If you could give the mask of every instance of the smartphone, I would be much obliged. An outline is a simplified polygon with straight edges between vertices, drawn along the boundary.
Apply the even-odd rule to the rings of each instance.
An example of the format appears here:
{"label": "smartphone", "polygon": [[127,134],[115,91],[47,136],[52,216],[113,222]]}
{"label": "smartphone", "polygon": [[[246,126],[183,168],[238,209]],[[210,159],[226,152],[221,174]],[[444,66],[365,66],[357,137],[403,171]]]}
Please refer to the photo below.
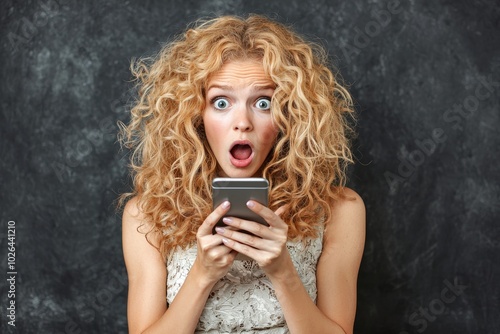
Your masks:
{"label": "smartphone", "polygon": [[[262,224],[268,226],[268,224],[263,218],[252,211],[245,204],[250,200],[256,201],[266,206],[268,205],[268,192],[269,184],[267,180],[263,178],[215,178],[212,183],[212,191],[213,207],[214,209],[227,200],[231,203],[230,209],[224,217],[237,217],[245,220],[254,221]],[[221,218],[215,226],[225,226]]]}

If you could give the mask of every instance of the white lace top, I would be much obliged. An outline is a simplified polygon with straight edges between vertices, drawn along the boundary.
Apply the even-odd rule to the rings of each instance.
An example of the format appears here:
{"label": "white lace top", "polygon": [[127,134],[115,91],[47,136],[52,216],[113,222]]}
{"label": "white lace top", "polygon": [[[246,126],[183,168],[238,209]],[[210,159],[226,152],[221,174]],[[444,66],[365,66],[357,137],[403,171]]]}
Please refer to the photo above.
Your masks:
{"label": "white lace top", "polygon": [[[273,334],[289,333],[281,307],[276,297],[271,283],[265,274],[253,260],[238,256],[226,276],[217,283],[212,290],[202,313],[195,333],[260,333]],[[287,247],[289,251],[294,265],[311,299],[316,302],[317,293],[316,280],[316,265],[322,250],[322,242],[323,232],[321,227],[318,239],[310,239],[305,242],[288,242]],[[171,253],[167,261],[167,303],[171,303],[183,284],[193,264],[197,254],[196,245],[187,249],[178,249]]]}

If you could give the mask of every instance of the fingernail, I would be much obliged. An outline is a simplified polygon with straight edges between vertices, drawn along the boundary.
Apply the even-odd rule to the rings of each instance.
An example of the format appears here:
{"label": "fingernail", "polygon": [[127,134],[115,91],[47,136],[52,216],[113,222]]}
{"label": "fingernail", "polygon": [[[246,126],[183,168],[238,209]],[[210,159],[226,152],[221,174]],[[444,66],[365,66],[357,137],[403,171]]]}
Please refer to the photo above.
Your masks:
{"label": "fingernail", "polygon": [[222,208],[226,209],[227,208],[230,206],[230,202],[228,201],[224,201],[222,205]]}
{"label": "fingernail", "polygon": [[215,229],[217,233],[222,233],[220,234],[224,233],[225,229],[222,227],[215,227]]}
{"label": "fingernail", "polygon": [[224,238],[222,238],[222,242],[226,244],[227,242],[228,244],[228,239]]}
{"label": "fingernail", "polygon": [[232,218],[226,217],[224,217],[223,220],[224,223],[231,223],[233,221]]}
{"label": "fingernail", "polygon": [[249,201],[245,204],[249,207],[250,207],[250,208],[255,206],[255,203],[251,201]]}

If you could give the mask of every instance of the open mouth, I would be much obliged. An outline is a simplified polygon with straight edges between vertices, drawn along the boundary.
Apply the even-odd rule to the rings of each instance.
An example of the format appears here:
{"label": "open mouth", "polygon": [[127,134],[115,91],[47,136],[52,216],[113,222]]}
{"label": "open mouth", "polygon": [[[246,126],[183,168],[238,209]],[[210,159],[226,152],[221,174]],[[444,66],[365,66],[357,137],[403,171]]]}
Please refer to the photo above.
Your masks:
{"label": "open mouth", "polygon": [[232,165],[238,168],[244,168],[249,166],[252,162],[254,155],[253,149],[249,141],[239,141],[234,143],[230,150],[230,158]]}
{"label": "open mouth", "polygon": [[244,160],[248,159],[251,156],[252,152],[252,148],[247,144],[236,144],[231,148],[230,152],[233,158],[237,160]]}

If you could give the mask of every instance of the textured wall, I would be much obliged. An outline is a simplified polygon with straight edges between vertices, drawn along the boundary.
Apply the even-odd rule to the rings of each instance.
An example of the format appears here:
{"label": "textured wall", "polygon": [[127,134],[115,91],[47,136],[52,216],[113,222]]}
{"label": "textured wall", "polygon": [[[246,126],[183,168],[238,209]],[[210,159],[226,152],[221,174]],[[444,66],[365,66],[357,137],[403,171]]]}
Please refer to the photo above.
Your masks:
{"label": "textured wall", "polygon": [[[128,188],[125,154],[116,143],[116,120],[125,120],[130,86],[129,62],[131,58],[153,54],[164,42],[184,29],[188,22],[205,15],[254,12],[271,15],[326,46],[346,81],[350,84],[360,117],[358,124],[359,136],[355,143],[357,163],[352,169],[350,185],[364,197],[368,212],[366,247],[359,279],[359,304],[356,325],[356,333],[496,333],[500,330],[499,309],[499,168],[496,149],[500,146],[500,6],[496,0],[466,1],[324,1],[105,1],[44,0],[40,1],[3,1],[0,5],[1,77],[0,152],[1,276],[9,278],[7,265],[8,221],[16,222],[15,297],[7,297],[13,281],[0,280],[1,333],[126,333],[126,277],[121,250],[120,218],[112,205],[118,194]],[[7,325],[10,301],[16,301],[16,328]]]}

